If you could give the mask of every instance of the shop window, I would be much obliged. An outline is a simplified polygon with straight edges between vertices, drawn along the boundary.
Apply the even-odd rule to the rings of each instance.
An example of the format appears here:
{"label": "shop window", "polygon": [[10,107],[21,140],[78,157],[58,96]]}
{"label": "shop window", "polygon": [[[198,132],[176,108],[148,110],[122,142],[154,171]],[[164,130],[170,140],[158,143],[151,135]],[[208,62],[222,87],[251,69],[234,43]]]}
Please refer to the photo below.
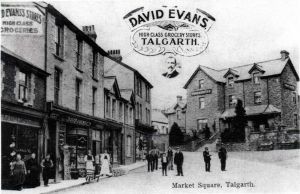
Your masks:
{"label": "shop window", "polygon": [[259,92],[254,92],[254,103],[256,104],[260,104],[262,102],[262,98],[260,90]]}
{"label": "shop window", "polygon": [[259,84],[260,82],[259,73],[253,73],[253,83],[255,84]]}
{"label": "shop window", "polygon": [[294,126],[296,127],[298,124],[298,118],[297,114],[294,114]]}
{"label": "shop window", "polygon": [[207,123],[207,119],[201,119],[197,120],[197,130],[199,131],[203,131],[204,130]]}
{"label": "shop window", "polygon": [[59,104],[60,99],[60,95],[61,79],[61,70],[57,68],[55,68],[54,75],[54,102],[55,104]]}
{"label": "shop window", "polygon": [[127,154],[126,155],[127,157],[131,157],[132,155],[131,149],[132,145],[132,137],[128,135],[127,138],[127,150],[126,148],[127,152],[126,151]]}
{"label": "shop window", "polygon": [[92,75],[93,79],[98,79],[98,53],[95,51],[93,51],[93,55],[92,70]]}
{"label": "shop window", "polygon": [[64,32],[63,25],[57,23],[55,27],[55,54],[60,57],[63,57],[63,48],[64,36]]}
{"label": "shop window", "polygon": [[98,88],[94,87],[92,89],[92,115],[95,116],[96,110],[96,103],[97,89]]}
{"label": "shop window", "polygon": [[83,46],[83,41],[81,39],[77,39],[77,47],[76,56],[77,60],[76,67],[77,68],[81,70],[82,68],[82,62]]}
{"label": "shop window", "polygon": [[232,77],[228,77],[228,87],[233,87],[234,82],[234,78]]}
{"label": "shop window", "polygon": [[79,79],[76,79],[75,94],[75,110],[78,111],[80,110],[80,106],[81,94],[81,82],[83,82]]}
{"label": "shop window", "polygon": [[200,80],[199,81],[199,89],[203,89],[204,85],[204,80],[202,79]]}
{"label": "shop window", "polygon": [[28,101],[29,79],[29,74],[21,71],[19,73],[19,92],[18,99],[23,102],[27,102]]}
{"label": "shop window", "polygon": [[204,97],[200,97],[199,100],[199,108],[201,109],[205,108],[205,100],[204,102],[205,98]]}

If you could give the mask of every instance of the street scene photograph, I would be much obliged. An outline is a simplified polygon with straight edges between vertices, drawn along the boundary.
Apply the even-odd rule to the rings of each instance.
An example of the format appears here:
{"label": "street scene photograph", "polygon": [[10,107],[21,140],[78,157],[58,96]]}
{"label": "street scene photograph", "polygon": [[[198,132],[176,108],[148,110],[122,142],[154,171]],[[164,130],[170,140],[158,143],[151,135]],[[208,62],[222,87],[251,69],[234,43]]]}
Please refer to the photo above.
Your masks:
{"label": "street scene photograph", "polygon": [[245,193],[300,193],[300,106],[299,83],[300,3],[296,0],[186,0],[100,0],[82,1],[78,0],[14,1],[1,1],[1,186],[0,194],[75,194],[128,194]]}

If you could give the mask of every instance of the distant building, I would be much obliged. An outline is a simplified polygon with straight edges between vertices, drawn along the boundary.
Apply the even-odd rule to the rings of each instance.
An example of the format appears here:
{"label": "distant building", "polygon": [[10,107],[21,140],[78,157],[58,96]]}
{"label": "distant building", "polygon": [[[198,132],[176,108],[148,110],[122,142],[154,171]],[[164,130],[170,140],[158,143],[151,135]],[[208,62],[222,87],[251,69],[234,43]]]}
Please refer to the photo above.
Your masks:
{"label": "distant building", "polygon": [[297,84],[299,77],[290,58],[288,52],[282,50],[281,57],[282,58],[219,70],[214,69],[200,65],[186,83],[184,87],[187,91],[186,125],[188,130],[193,129],[201,132],[207,124],[212,132],[222,131],[226,128],[231,128],[232,124],[232,119],[235,115],[235,106],[237,99],[242,100],[246,113],[249,128],[253,131],[270,130],[275,130],[283,126],[287,129],[299,129],[298,117],[299,113],[299,104],[297,101]]}
{"label": "distant building", "polygon": [[181,130],[181,131],[185,133],[187,131],[186,124],[186,107],[187,109],[186,99],[182,99],[182,96],[177,96],[177,100],[176,103],[166,110],[163,111],[166,116],[167,116],[168,120],[168,125],[170,130],[174,123],[177,123]]}
{"label": "distant building", "polygon": [[156,131],[153,136],[153,143],[159,150],[164,152],[168,149],[169,145],[169,129],[168,120],[167,118],[162,111],[163,110],[157,109],[152,109],[152,125],[153,127]]}

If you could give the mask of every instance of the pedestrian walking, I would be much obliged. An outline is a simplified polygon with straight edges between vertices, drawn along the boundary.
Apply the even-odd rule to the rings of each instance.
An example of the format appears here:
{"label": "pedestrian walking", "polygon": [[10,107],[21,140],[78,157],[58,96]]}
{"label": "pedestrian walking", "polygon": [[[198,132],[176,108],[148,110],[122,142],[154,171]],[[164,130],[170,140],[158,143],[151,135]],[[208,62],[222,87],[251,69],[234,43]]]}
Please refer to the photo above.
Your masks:
{"label": "pedestrian walking", "polygon": [[36,154],[34,153],[32,153],[31,156],[31,158],[27,160],[26,164],[27,174],[25,183],[26,187],[30,188],[34,188],[38,186],[40,186],[40,170],[38,162],[36,158]]}
{"label": "pedestrian walking", "polygon": [[203,151],[203,155],[205,164],[205,170],[206,172],[210,172],[210,168],[211,164],[210,163],[211,159],[211,155],[209,153],[208,147],[205,147],[205,151]]}
{"label": "pedestrian walking", "polygon": [[53,163],[51,159],[50,158],[50,154],[47,154],[45,158],[43,159],[41,163],[42,171],[43,171],[42,174],[44,183],[44,187],[45,185],[47,188],[49,180],[50,179],[51,171],[52,166],[53,168]]}
{"label": "pedestrian walking", "polygon": [[161,158],[162,172],[162,176],[167,176],[167,172],[168,160],[168,156],[167,158],[166,153],[163,153]]}
{"label": "pedestrian walking", "polygon": [[95,174],[96,176],[100,174],[100,161],[101,163],[100,159],[100,155],[98,154],[97,154],[95,156]]}
{"label": "pedestrian walking", "polygon": [[11,163],[12,184],[14,189],[18,190],[22,190],[23,189],[23,185],[25,180],[26,172],[27,174],[26,167],[24,161],[23,162],[20,154],[17,154],[16,156],[16,160]]}
{"label": "pedestrian walking", "polygon": [[177,148],[174,158],[174,162],[177,167],[177,175],[175,176],[183,176],[183,171],[182,167],[184,159],[184,158],[183,154],[179,148]]}
{"label": "pedestrian walking", "polygon": [[148,172],[152,171],[151,172],[153,171],[152,165],[153,161],[153,157],[151,153],[148,153],[146,156],[146,158],[148,166]]}
{"label": "pedestrian walking", "polygon": [[88,150],[88,154],[86,155],[85,155],[84,159],[86,166],[86,181],[90,182],[89,181],[94,177],[94,158],[92,154],[91,150]]}
{"label": "pedestrian walking", "polygon": [[167,155],[168,159],[168,170],[173,170],[173,151],[170,146],[168,149]]}
{"label": "pedestrian walking", "polygon": [[111,176],[110,167],[110,156],[107,152],[107,150],[104,150],[106,151],[102,154],[101,155],[101,167],[100,176]]}
{"label": "pedestrian walking", "polygon": [[159,150],[155,147],[154,151],[153,149],[154,155],[154,166],[155,170],[158,170],[158,159],[160,154]]}
{"label": "pedestrian walking", "polygon": [[226,165],[227,155],[227,151],[224,146],[224,144],[221,144],[221,149],[220,147],[218,155],[221,163],[221,170],[224,171],[226,170]]}

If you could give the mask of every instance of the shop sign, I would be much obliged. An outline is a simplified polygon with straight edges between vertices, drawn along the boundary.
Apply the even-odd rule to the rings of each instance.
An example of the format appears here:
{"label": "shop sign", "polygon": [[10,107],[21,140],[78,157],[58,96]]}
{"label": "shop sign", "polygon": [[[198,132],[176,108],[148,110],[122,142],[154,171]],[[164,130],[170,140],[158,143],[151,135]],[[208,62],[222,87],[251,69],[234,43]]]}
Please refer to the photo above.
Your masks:
{"label": "shop sign", "polygon": [[11,115],[6,114],[2,114],[1,117],[2,117],[2,121],[5,122],[16,124],[25,125],[35,127],[41,127],[40,123],[38,121],[30,120],[32,119],[23,118]]}
{"label": "shop sign", "polygon": [[129,26],[131,30],[131,45],[135,51],[143,55],[152,56],[169,53],[176,55],[187,56],[193,56],[198,55],[204,51],[208,45],[208,38],[207,33],[215,21],[214,17],[199,9],[193,9],[191,10],[178,8],[177,6],[169,7],[164,6],[157,8],[149,8],[147,9],[143,7],[136,9],[130,12],[123,18]]}
{"label": "shop sign", "polygon": [[190,94],[193,96],[203,95],[207,94],[211,94],[212,93],[212,89],[207,89],[203,90],[200,90],[194,91]]}
{"label": "shop sign", "polygon": [[43,26],[44,16],[36,7],[20,6],[2,6],[1,9],[1,34],[4,35],[43,35]]}
{"label": "shop sign", "polygon": [[68,116],[69,117],[67,117],[63,120],[67,123],[69,123],[77,125],[84,126],[88,127],[91,126],[91,122],[87,121],[81,120],[80,119]]}
{"label": "shop sign", "polygon": [[295,86],[288,83],[284,83],[284,87],[290,90],[295,91],[296,87]]}

